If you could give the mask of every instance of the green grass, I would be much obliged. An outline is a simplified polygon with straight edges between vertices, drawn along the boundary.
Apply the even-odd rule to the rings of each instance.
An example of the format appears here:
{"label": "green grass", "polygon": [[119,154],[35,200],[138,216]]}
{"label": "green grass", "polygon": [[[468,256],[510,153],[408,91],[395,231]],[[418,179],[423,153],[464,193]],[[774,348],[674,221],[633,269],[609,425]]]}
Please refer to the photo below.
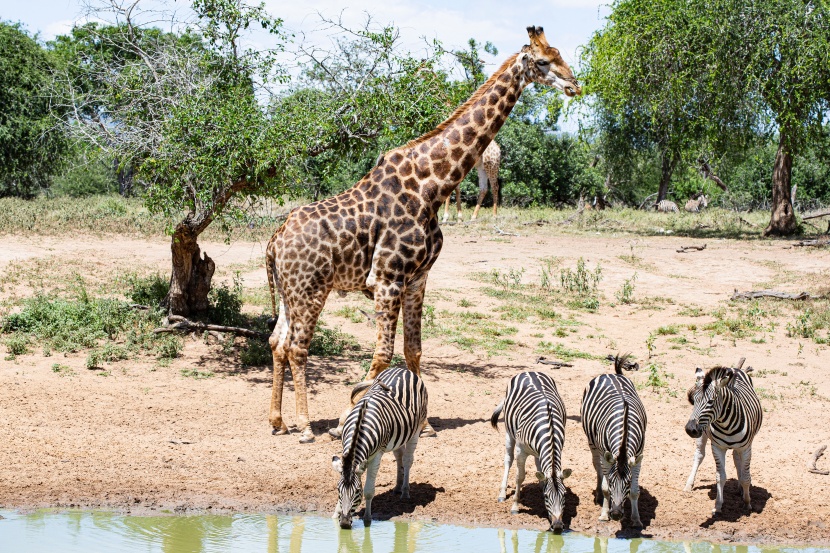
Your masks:
{"label": "green grass", "polygon": [[353,336],[336,329],[326,327],[322,321],[318,321],[317,325],[308,350],[309,355],[322,356],[333,356],[340,355],[349,350],[359,350],[359,345]]}
{"label": "green grass", "polygon": [[559,343],[553,343],[545,341],[540,341],[535,351],[542,354],[553,355],[564,361],[569,361],[575,359],[581,359],[598,360],[603,358],[602,356],[598,356],[585,352],[569,348]]}
{"label": "green grass", "polygon": [[512,336],[518,333],[518,328],[507,325],[489,315],[480,312],[472,311],[452,312],[443,310],[438,313],[432,326],[431,335],[440,336],[445,343],[454,344],[460,349],[472,352],[484,352],[490,356],[512,349],[517,345]]}
{"label": "green grass", "polygon": [[201,380],[210,378],[214,376],[214,373],[211,371],[200,371],[196,369],[181,369],[180,373],[183,377],[196,379],[197,380]]}

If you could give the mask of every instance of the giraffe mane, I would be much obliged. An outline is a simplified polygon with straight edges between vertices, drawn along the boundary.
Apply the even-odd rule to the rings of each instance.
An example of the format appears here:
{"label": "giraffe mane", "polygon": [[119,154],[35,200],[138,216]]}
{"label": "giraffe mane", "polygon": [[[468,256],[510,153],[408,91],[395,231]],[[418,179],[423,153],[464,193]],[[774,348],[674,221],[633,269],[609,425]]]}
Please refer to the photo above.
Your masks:
{"label": "giraffe mane", "polygon": [[432,130],[408,142],[401,147],[406,148],[411,147],[426,141],[441,133],[463,113],[471,106],[475,104],[482,96],[492,88],[498,78],[508,66],[512,65],[516,58],[521,52],[517,52],[506,59],[504,63],[489,77],[487,81],[478,88],[469,99],[462,104],[445,120]]}

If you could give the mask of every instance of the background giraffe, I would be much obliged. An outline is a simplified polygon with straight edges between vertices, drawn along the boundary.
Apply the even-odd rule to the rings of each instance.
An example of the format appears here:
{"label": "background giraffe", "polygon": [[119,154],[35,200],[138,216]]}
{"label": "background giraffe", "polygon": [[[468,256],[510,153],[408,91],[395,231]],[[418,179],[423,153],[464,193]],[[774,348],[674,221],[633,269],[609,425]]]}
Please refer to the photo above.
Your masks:
{"label": "background giraffe", "polygon": [[[549,46],[541,27],[527,27],[531,43],[505,61],[477,91],[445,121],[427,134],[383,154],[374,168],[354,186],[337,196],[294,209],[266,246],[266,264],[275,314],[274,290],[279,293],[279,316],[269,341],[273,353],[274,375],[269,419],[276,435],[289,432],[280,412],[285,368],[290,365],[295,388],[297,419],[301,443],[315,440],[309,422],[305,373],[309,345],[320,313],[331,290],[360,291],[375,300],[377,342],[367,379],[371,380],[388,367],[393,354],[397,318],[403,310],[404,354],[408,369],[420,375],[422,306],[428,273],[440,253],[443,240],[437,217],[440,206],[473,167],[511,112],[525,86],[531,82],[557,87],[571,97],[582,92],[573,74],[556,49]],[[434,433],[427,422],[425,432]]]}
{"label": "background giraffe", "polygon": [[[479,182],[479,194],[477,200],[477,204],[473,214],[470,220],[475,220],[488,190],[488,180],[492,192],[493,202],[493,216],[497,214],[499,190],[498,175],[501,158],[501,149],[495,140],[492,140],[483,153],[476,165]],[[456,189],[457,217],[458,221],[462,220],[461,209],[462,211],[462,205],[459,185]],[[447,222],[449,217],[450,196],[445,200],[443,222]]]}

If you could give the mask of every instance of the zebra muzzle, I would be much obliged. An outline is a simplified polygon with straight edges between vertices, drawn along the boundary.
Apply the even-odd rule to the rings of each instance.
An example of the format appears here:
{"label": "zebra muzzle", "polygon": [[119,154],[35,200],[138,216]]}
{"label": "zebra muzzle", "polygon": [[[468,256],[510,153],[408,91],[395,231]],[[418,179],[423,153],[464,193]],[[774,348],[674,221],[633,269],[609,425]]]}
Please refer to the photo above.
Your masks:
{"label": "zebra muzzle", "polygon": [[700,437],[703,433],[701,428],[699,424],[694,420],[689,420],[685,427],[686,433],[691,437],[696,439]]}
{"label": "zebra muzzle", "polygon": [[556,534],[561,534],[564,528],[564,523],[560,520],[556,520],[551,523],[550,530]]}

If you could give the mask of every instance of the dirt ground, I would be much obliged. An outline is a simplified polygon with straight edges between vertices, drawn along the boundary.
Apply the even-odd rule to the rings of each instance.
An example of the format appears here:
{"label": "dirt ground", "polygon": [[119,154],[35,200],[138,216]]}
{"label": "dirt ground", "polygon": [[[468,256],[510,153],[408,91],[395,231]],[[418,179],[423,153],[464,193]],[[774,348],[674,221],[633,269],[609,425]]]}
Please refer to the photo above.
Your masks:
{"label": "dirt ground", "polygon": [[[691,240],[674,237],[640,237],[557,233],[543,229],[518,237],[497,235],[485,224],[446,228],[444,252],[430,274],[427,302],[434,306],[438,325],[446,314],[470,309],[488,316],[490,324],[515,326],[512,345],[489,356],[482,348],[464,349],[435,331],[425,342],[422,368],[429,395],[429,417],[439,436],[420,440],[411,476],[412,500],[402,501],[393,496],[394,460],[390,454],[381,463],[374,516],[505,527],[544,528],[544,507],[531,471],[525,484],[522,513],[510,516],[510,503],[495,502],[503,468],[503,424],[496,433],[487,422],[510,377],[521,370],[541,370],[555,378],[568,410],[563,466],[572,468],[565,518],[572,530],[603,535],[632,536],[626,522],[597,522],[599,507],[592,502],[595,476],[578,416],[582,391],[591,377],[611,369],[601,358],[619,351],[631,351],[644,369],[629,375],[637,384],[649,415],[640,504],[645,537],[733,542],[830,545],[830,478],[805,470],[814,450],[830,442],[828,348],[809,339],[788,337],[786,327],[801,311],[766,301],[768,330],[743,337],[701,330],[719,309],[729,309],[732,290],[774,288],[790,292],[825,292],[830,266],[830,250],[790,248],[780,241]],[[164,367],[151,358],[113,363],[104,374],[84,369],[85,354],[31,354],[0,362],[0,504],[3,508],[104,507],[137,514],[150,512],[333,511],[336,479],[329,462],[341,445],[326,434],[346,404],[351,387],[364,373],[355,355],[310,358],[310,410],[317,442],[300,446],[297,434],[274,437],[266,419],[272,374],[269,367],[246,367],[200,339],[188,337],[182,356]],[[743,514],[734,465],[729,464],[723,515],[713,518],[715,468],[708,450],[692,493],[683,493],[695,443],[683,430],[691,410],[684,391],[693,383],[695,367],[731,363],[746,356],[765,410],[763,427],[753,445],[751,496],[755,512]],[[169,242],[110,238],[5,236],[0,239],[0,276],[38,262],[52,271],[74,271],[93,282],[128,268],[167,271]],[[561,306],[561,315],[573,314],[575,332],[541,320],[504,321],[499,300],[483,292],[488,285],[475,273],[524,269],[522,283],[539,282],[542,259],[555,256],[559,267],[574,267],[579,256],[603,269],[600,306],[596,313]],[[202,244],[220,268],[237,267],[252,294],[265,298],[264,243]],[[372,326],[333,314],[343,306],[362,305],[360,296],[331,296],[323,316],[327,325],[354,335],[367,353],[375,336]],[[535,363],[542,341],[591,354],[559,370]],[[614,304],[616,291],[636,272],[634,304]],[[646,386],[648,363],[658,363],[664,382],[662,386]],[[25,281],[1,288],[0,299],[28,293]],[[288,424],[294,422],[293,391],[289,379],[284,404]],[[212,378],[186,378],[182,368],[213,372]],[[676,253],[679,246],[708,242],[705,251]],[[73,369],[68,377],[51,370],[56,361]],[[673,325],[678,331],[664,335],[656,329]],[[514,489],[514,467],[508,493]],[[818,467],[830,466],[825,456]]]}

